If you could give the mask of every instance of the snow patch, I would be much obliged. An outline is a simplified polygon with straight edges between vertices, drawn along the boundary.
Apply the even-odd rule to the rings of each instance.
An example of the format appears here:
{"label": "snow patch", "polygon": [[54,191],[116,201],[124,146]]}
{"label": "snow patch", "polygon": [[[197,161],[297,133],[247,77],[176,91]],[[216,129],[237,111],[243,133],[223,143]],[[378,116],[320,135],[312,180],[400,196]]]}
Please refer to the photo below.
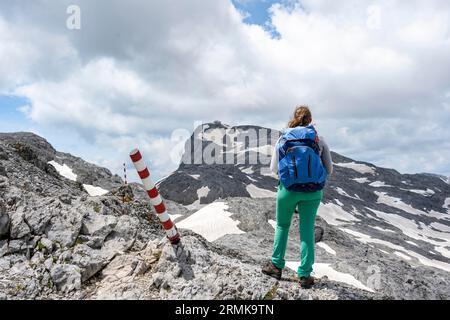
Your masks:
{"label": "snow patch", "polygon": [[200,204],[200,200],[197,200],[192,203],[193,204],[188,205],[184,205],[185,208],[191,211],[194,210],[198,210],[203,206]]}
{"label": "snow patch", "polygon": [[358,200],[359,200],[361,199],[357,196],[358,197],[351,196],[345,191],[341,188],[339,187],[335,187],[335,189],[339,194],[347,197],[350,198]]}
{"label": "snow patch", "polygon": [[436,245],[435,250],[438,252],[443,256],[450,259],[450,250],[446,248],[450,248],[448,247],[441,247],[437,246]]}
{"label": "snow patch", "polygon": [[407,240],[406,242],[405,240],[405,242],[414,246],[419,247],[419,245],[412,241]]}
{"label": "snow patch", "polygon": [[[354,287],[370,292],[374,292],[374,290],[366,286],[350,274],[337,271],[330,266],[330,264],[322,263],[315,263],[313,267],[314,268],[313,275],[318,278],[323,278],[321,277],[327,276],[330,280],[347,284]],[[300,263],[296,261],[287,261],[285,266],[296,272]]]}
{"label": "snow patch", "polygon": [[333,249],[327,244],[323,242],[318,242],[317,245],[322,248],[327,252],[333,255],[336,255],[336,251]]}
{"label": "snow patch", "polygon": [[395,233],[395,231],[394,230],[386,229],[376,226],[370,226],[371,228],[384,232],[388,232]]}
{"label": "snow patch", "polygon": [[437,268],[445,271],[450,272],[450,264],[437,260],[430,259],[419,254],[415,252],[408,250],[401,246],[379,239],[373,238],[365,234],[352,230],[344,228],[341,228],[341,230],[355,237],[359,241],[366,244],[370,243],[383,245],[396,251],[399,251],[417,259],[421,264],[428,266]]}
{"label": "snow patch", "polygon": [[440,223],[434,222],[430,224],[430,226],[439,231],[443,232],[450,233],[450,226],[445,225]]}
{"label": "snow patch", "polygon": [[260,169],[260,173],[262,176],[266,176],[271,177],[276,179],[278,178],[277,174],[276,174],[267,167],[263,167]]}
{"label": "snow patch", "polygon": [[188,175],[197,180],[199,180],[200,176],[201,175],[195,174],[191,175]]}
{"label": "snow patch", "polygon": [[249,193],[251,198],[275,198],[276,196],[276,192],[265,189],[259,188],[252,184],[248,184],[246,188],[247,192]]}
{"label": "snow patch", "polygon": [[[437,246],[450,245],[450,234],[446,231],[435,231],[430,227],[421,222],[418,223],[411,219],[408,219],[396,214],[391,213],[387,213],[372,209],[368,208],[371,211],[379,218],[401,230],[403,234],[413,239],[420,240],[424,241]],[[436,229],[446,227],[445,225],[435,223]],[[442,241],[432,240],[437,239]]]}
{"label": "snow patch", "polygon": [[378,196],[377,203],[381,203],[401,210],[414,215],[423,215],[431,217],[434,217],[438,219],[444,219],[449,220],[449,217],[442,213],[437,212],[433,211],[427,212],[414,208],[410,205],[406,204],[399,198],[392,197],[387,195],[387,193],[383,192],[379,192],[375,191],[374,193]]}
{"label": "snow patch", "polygon": [[444,202],[443,208],[446,209],[447,209],[447,211],[450,215],[450,198],[446,198],[446,200]]}
{"label": "snow patch", "polygon": [[370,181],[368,178],[364,177],[362,178],[357,178],[351,179],[361,184],[366,183]]}
{"label": "snow patch", "polygon": [[83,184],[84,189],[88,192],[89,195],[93,197],[102,196],[108,193],[109,191],[102,188],[91,185]]}
{"label": "snow patch", "polygon": [[424,190],[412,189],[407,189],[407,191],[414,193],[419,194],[423,196],[427,196],[428,197],[433,195],[436,193],[431,189]]}
{"label": "snow patch", "polygon": [[52,165],[60,175],[72,181],[76,181],[77,177],[77,176],[70,167],[69,167],[65,164],[61,165],[56,162],[52,160],[53,161],[49,161],[48,164]]}
{"label": "snow patch", "polygon": [[254,170],[253,172],[252,167],[247,167],[249,168],[242,169],[240,170],[244,173],[250,175],[254,173]]}
{"label": "snow patch", "polygon": [[204,186],[202,187],[197,190],[197,194],[199,199],[205,197],[207,197],[210,191],[209,187],[208,186]]}
{"label": "snow patch", "polygon": [[371,183],[370,182],[369,186],[376,187],[376,188],[383,187],[393,187],[390,185],[385,184],[385,182],[379,181],[375,181]]}
{"label": "snow patch", "polygon": [[352,162],[348,163],[335,163],[336,166],[338,166],[351,169],[361,174],[368,174],[375,175],[375,169],[365,164],[355,163],[356,162]]}
{"label": "snow patch", "polygon": [[231,218],[232,213],[228,212],[228,205],[224,202],[215,202],[204,207],[185,219],[178,223],[177,227],[191,230],[201,235],[210,242],[212,242],[228,234],[241,234],[246,233],[237,227],[240,221],[236,221]]}
{"label": "snow patch", "polygon": [[411,259],[411,257],[407,255],[402,253],[403,252],[395,251],[394,254],[403,259],[410,261]]}
{"label": "snow patch", "polygon": [[350,197],[343,189],[339,187],[335,187],[335,190],[341,195],[345,196]]}
{"label": "snow patch", "polygon": [[358,211],[355,207],[356,206],[352,206],[352,210],[351,212],[354,216],[358,216],[365,217],[365,215],[364,215]]}
{"label": "snow patch", "polygon": [[350,222],[357,221],[361,221],[355,217],[351,214],[342,209],[341,207],[333,203],[329,203],[327,204],[320,204],[318,211],[318,215],[325,220],[328,224],[336,226],[342,225]]}

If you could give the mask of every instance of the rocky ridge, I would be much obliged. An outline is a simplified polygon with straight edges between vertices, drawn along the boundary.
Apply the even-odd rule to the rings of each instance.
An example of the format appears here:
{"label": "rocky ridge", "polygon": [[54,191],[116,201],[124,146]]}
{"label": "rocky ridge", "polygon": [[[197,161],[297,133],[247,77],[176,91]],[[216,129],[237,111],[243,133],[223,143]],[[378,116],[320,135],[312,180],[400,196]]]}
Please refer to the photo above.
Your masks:
{"label": "rocky ridge", "polygon": [[[404,227],[397,229],[395,237],[387,230],[396,228],[384,215],[369,217],[370,210],[383,209],[384,204],[376,205],[380,197],[362,188],[353,194],[349,192],[350,180],[372,177],[345,167],[337,167],[337,177],[348,176],[339,187],[330,185],[323,206],[334,204],[341,208],[332,207],[340,216],[332,215],[330,209],[318,217],[318,225],[324,230],[322,242],[316,249],[317,272],[322,274],[313,290],[301,290],[295,282],[295,273],[288,267],[281,282],[260,274],[260,266],[270,256],[275,216],[274,200],[269,197],[254,197],[253,192],[229,194],[227,189],[219,196],[212,193],[206,202],[176,201],[166,194],[168,211],[179,226],[183,240],[178,247],[169,244],[140,185],[132,184],[124,187],[119,177],[113,175],[106,169],[85,163],[82,159],[58,152],[44,139],[29,133],[0,134],[0,299],[331,299],[432,299],[449,299],[449,274],[441,268],[447,263],[445,245],[440,245],[441,229],[448,225],[446,217],[438,215],[448,193],[447,184],[436,184],[436,177],[400,176],[403,181],[432,188],[434,194],[429,196],[412,192],[411,202],[403,198],[406,203],[417,210],[417,202],[432,197],[435,204],[427,202],[421,209],[433,213],[427,217],[418,211],[416,222],[424,231],[422,242],[409,236],[419,237],[411,227],[407,236]],[[207,166],[210,173],[224,170],[232,176],[239,170],[236,181],[257,181],[259,175],[270,178],[258,184],[259,189],[274,188],[274,178],[253,167],[229,168]],[[287,256],[290,265],[299,258],[298,218],[294,216]],[[196,196],[200,188],[213,188],[201,169],[191,166],[190,173],[199,184],[190,184]],[[214,223],[197,229],[198,216],[206,214],[230,227],[224,231]],[[166,179],[160,183],[160,188],[176,189],[178,177],[185,177],[185,166],[171,175],[173,181]],[[69,180],[57,171],[50,161],[69,167],[76,175],[76,181]],[[82,184],[98,186],[110,192],[100,196],[90,196]],[[399,183],[395,171],[387,171],[382,177],[385,184],[394,185]],[[406,219],[412,214],[390,206],[390,213]],[[334,154],[337,163],[350,163],[354,161]],[[363,238],[360,234],[372,236],[378,243]],[[357,196],[364,199],[364,208],[358,204]],[[379,174],[382,169],[366,163]],[[434,265],[437,261],[443,263],[439,269]],[[357,221],[344,214],[349,212]],[[390,181],[387,172],[392,174]]]}

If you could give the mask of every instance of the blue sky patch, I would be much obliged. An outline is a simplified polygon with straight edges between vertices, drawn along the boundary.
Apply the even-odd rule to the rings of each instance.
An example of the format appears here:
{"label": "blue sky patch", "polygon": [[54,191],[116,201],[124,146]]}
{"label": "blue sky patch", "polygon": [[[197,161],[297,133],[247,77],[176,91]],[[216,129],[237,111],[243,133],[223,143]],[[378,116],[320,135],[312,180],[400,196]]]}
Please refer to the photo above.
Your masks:
{"label": "blue sky patch", "polygon": [[25,97],[10,95],[0,95],[0,132],[8,132],[24,130],[30,125],[29,121],[26,117],[24,113],[17,109],[21,107],[26,105],[30,105],[30,101]]}
{"label": "blue sky patch", "polygon": [[271,26],[270,21],[270,15],[269,10],[271,6],[277,3],[283,3],[286,1],[274,0],[231,0],[234,6],[240,11],[246,13],[247,17],[244,19],[244,23],[251,24],[259,25],[263,27],[267,31],[271,33],[273,37],[280,37],[279,33]]}
{"label": "blue sky patch", "polygon": [[268,10],[273,4],[281,2],[276,0],[232,0],[233,5],[239,10],[248,13],[248,16],[244,20],[245,23],[251,24],[255,24],[263,26],[270,20],[270,18]]}

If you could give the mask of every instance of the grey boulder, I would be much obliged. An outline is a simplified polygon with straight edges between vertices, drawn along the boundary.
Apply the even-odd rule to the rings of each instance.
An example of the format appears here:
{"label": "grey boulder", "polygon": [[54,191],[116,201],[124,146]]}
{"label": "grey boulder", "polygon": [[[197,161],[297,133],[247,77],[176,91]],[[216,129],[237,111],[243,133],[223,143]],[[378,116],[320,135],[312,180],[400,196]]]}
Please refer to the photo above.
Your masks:
{"label": "grey boulder", "polygon": [[58,264],[53,266],[50,272],[52,281],[59,291],[65,292],[69,292],[75,290],[81,289],[81,275],[79,266],[68,264]]}

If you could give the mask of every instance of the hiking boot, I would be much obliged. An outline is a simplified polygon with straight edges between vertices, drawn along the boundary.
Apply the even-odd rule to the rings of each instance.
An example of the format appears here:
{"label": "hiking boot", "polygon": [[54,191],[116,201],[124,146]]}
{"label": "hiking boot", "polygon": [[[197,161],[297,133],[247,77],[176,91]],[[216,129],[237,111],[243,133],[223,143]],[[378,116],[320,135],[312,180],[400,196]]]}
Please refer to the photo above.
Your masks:
{"label": "hiking boot", "polygon": [[309,289],[310,288],[314,285],[314,281],[315,279],[311,276],[307,277],[300,277],[299,282],[300,286],[305,289]]}
{"label": "hiking boot", "polygon": [[278,279],[276,280],[280,280],[282,275],[282,270],[278,268],[270,261],[265,265],[264,265],[261,271],[265,274],[272,277]]}

